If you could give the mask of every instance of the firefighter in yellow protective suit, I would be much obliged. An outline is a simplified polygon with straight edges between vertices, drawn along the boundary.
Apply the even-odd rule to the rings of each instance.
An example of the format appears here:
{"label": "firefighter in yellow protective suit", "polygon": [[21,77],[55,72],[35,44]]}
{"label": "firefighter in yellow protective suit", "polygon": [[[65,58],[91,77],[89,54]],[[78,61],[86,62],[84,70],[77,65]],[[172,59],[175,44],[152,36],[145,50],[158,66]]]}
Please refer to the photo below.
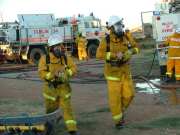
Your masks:
{"label": "firefighter in yellow protective suit", "polygon": [[166,75],[171,78],[174,73],[175,75],[175,77],[177,81],[180,81],[180,28],[177,28],[175,32],[175,33],[168,37],[167,38],[166,43],[168,46],[168,55],[167,66],[167,70]]}
{"label": "firefighter in yellow protective suit", "polygon": [[107,61],[105,63],[104,74],[107,81],[108,87],[109,102],[110,108],[115,125],[117,129],[119,129],[123,128],[124,124],[124,112],[127,108],[131,102],[134,96],[134,91],[133,84],[130,71],[129,60],[131,59],[132,55],[138,53],[139,50],[136,43],[132,37],[133,36],[129,33],[125,33],[123,29],[124,26],[122,22],[122,19],[116,16],[111,16],[109,19],[108,25],[110,32],[101,42],[97,50],[96,57],[98,59],[99,59]]}
{"label": "firefighter in yellow protective suit", "polygon": [[67,58],[62,44],[63,42],[63,37],[55,34],[51,36],[50,36],[48,40],[48,48],[49,52],[46,56],[42,56],[39,62],[39,67],[38,69],[40,77],[45,82],[43,91],[43,95],[45,99],[45,101],[46,113],[50,113],[61,107],[61,108],[63,112],[63,118],[64,118],[67,129],[70,135],[77,135],[77,130],[76,121],[73,114],[71,103],[71,88],[69,82],[68,82],[71,77],[77,72],[77,68],[70,56],[69,58],[68,56]]}
{"label": "firefighter in yellow protective suit", "polygon": [[79,33],[79,35],[76,40],[76,43],[78,47],[78,54],[79,60],[88,60],[86,49],[87,40],[86,40],[85,36],[82,35],[82,33]]}

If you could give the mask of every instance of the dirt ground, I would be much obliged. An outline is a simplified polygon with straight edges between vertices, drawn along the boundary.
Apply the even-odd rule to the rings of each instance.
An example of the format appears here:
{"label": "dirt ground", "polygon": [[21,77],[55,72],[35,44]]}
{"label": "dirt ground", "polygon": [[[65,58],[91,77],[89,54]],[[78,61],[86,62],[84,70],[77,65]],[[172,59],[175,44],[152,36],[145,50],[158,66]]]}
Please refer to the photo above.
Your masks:
{"label": "dirt ground", "polygon": [[[79,78],[74,78],[71,84],[73,90],[72,93],[72,104],[78,123],[79,131],[81,135],[116,135],[114,134],[130,135],[180,135],[180,105],[173,105],[169,102],[168,97],[169,93],[163,92],[156,94],[141,93],[136,87],[136,95],[132,103],[128,109],[125,115],[126,122],[127,126],[121,130],[116,130],[112,121],[111,113],[109,112],[108,103],[108,98],[106,84],[104,81],[98,81],[88,84],[78,83]],[[19,115],[22,113],[36,114],[40,114],[44,112],[43,100],[42,95],[42,82],[38,79],[37,71],[30,71],[32,72],[9,74],[0,74],[0,116],[6,116]],[[133,76],[140,75],[146,75],[148,74],[153,57],[153,49],[147,49],[142,52],[142,54],[134,57],[131,63],[132,63]],[[87,62],[83,62],[83,64],[79,65],[79,73],[92,73],[97,75],[102,76],[103,69],[103,65],[101,63],[97,66],[92,64],[100,63],[94,59],[89,61],[87,65]],[[66,133],[64,125],[63,120],[56,125],[56,129],[57,135],[65,135]],[[159,72],[158,68],[157,61],[155,61],[151,75],[159,77]],[[89,79],[88,76],[84,76],[84,79],[81,78],[81,83],[84,80]],[[10,79],[19,76],[19,74],[22,74],[20,78]],[[84,64],[87,66],[81,66]],[[22,80],[27,79],[29,80]]]}

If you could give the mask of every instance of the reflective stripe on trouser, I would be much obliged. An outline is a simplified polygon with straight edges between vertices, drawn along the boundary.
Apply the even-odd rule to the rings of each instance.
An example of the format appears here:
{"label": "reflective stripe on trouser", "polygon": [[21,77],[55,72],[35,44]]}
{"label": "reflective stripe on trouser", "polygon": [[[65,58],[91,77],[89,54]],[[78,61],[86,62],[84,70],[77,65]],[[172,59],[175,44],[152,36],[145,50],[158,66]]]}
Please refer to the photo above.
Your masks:
{"label": "reflective stripe on trouser", "polygon": [[43,93],[43,97],[46,99],[54,101],[56,101],[56,97],[51,96],[45,93]]}
{"label": "reflective stripe on trouser", "polygon": [[87,58],[87,54],[86,49],[78,48],[78,54],[79,60],[82,60]]}
{"label": "reflective stripe on trouser", "polygon": [[69,132],[70,131],[77,131],[77,128],[75,120],[73,113],[72,107],[71,104],[71,93],[68,92],[70,91],[63,89],[60,90],[60,95],[59,95],[60,97],[55,101],[49,99],[45,99],[46,112],[49,113],[53,112],[54,111],[59,108],[61,109],[63,113],[63,117],[66,124],[66,126]]}
{"label": "reflective stripe on trouser", "polygon": [[120,81],[120,78],[116,77],[108,76],[106,76],[106,80],[115,81]]}
{"label": "reflective stripe on trouser", "polygon": [[77,128],[75,119],[73,113],[72,107],[70,102],[71,96],[70,94],[65,94],[64,97],[66,98],[60,98],[60,105],[63,110],[64,118],[68,131],[77,131]]}
{"label": "reflective stripe on trouser", "polygon": [[118,81],[113,81],[107,80],[108,86],[109,103],[111,112],[113,117],[113,121],[114,120],[116,124],[117,123],[120,121],[123,115],[123,113],[127,108],[131,102],[133,98],[134,94],[134,90],[133,86],[132,79],[128,78],[129,79],[122,79],[122,82]]}
{"label": "reflective stripe on trouser", "polygon": [[175,76],[177,81],[178,80],[179,82],[180,78],[180,74],[176,74]]}
{"label": "reflective stripe on trouser", "polygon": [[74,120],[66,120],[65,123],[68,129],[68,131],[77,131],[76,124],[77,126],[77,122]]}
{"label": "reflective stripe on trouser", "polygon": [[118,122],[118,121],[122,119],[123,115],[121,112],[120,114],[113,116],[113,120]]}
{"label": "reflective stripe on trouser", "polygon": [[180,60],[176,59],[168,59],[167,64],[167,70],[166,74],[170,77],[172,77],[173,71],[174,67],[175,69],[175,74],[176,80],[180,80],[180,76],[179,78],[180,72]]}

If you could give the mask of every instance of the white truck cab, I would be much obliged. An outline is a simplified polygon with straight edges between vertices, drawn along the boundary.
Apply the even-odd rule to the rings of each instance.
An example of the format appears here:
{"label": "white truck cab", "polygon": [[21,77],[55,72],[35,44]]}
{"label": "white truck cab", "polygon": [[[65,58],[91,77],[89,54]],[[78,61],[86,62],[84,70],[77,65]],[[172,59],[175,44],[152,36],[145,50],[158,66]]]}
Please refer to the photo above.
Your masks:
{"label": "white truck cab", "polygon": [[[89,16],[85,16],[79,15],[77,18],[73,17],[57,18],[57,20],[53,14],[19,14],[18,17],[18,22],[10,24],[5,28],[5,27],[0,28],[0,40],[5,40],[7,41],[9,45],[10,46],[8,50],[12,50],[11,51],[8,55],[10,59],[10,55],[17,56],[18,59],[21,59],[21,61],[27,61],[27,60],[33,63],[38,63],[40,57],[46,53],[46,48],[48,39],[51,34],[56,33],[64,36],[64,44],[66,48],[66,50],[70,52],[68,53],[73,53],[76,55],[77,51],[75,43],[75,39],[78,33],[80,32],[85,35],[88,41],[87,46],[87,50],[90,57],[94,57],[96,54],[96,50],[100,42],[101,37],[104,35],[103,31],[101,28],[101,24],[100,19],[97,18],[93,16],[93,13]],[[3,33],[4,34],[5,32],[6,39],[4,39]]]}
{"label": "white truck cab", "polygon": [[153,37],[156,41],[156,48],[158,53],[158,57],[161,73],[162,76],[164,76],[166,72],[166,68],[167,54],[167,48],[164,43],[167,37],[168,36],[174,33],[176,28],[179,27],[180,27],[180,13],[171,13],[161,14],[159,11],[159,14],[154,14],[153,19]]}

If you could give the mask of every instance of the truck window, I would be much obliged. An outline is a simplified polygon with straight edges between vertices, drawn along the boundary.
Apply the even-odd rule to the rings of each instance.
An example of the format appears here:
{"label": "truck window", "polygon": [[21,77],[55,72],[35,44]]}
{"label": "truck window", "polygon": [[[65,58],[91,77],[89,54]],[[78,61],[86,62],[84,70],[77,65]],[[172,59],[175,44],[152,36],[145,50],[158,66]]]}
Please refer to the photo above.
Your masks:
{"label": "truck window", "polygon": [[59,27],[60,25],[60,27],[68,24],[68,20],[64,19],[61,19],[58,24]]}
{"label": "truck window", "polygon": [[99,26],[99,21],[92,21],[91,24],[92,28],[99,28],[100,24]]}
{"label": "truck window", "polygon": [[90,26],[89,22],[85,22],[85,28],[90,28]]}
{"label": "truck window", "polygon": [[16,41],[19,41],[20,39],[20,37],[19,28],[16,28]]}
{"label": "truck window", "polygon": [[5,40],[6,36],[5,38],[6,35],[4,31],[2,30],[0,30],[0,41],[5,42],[6,38]]}

